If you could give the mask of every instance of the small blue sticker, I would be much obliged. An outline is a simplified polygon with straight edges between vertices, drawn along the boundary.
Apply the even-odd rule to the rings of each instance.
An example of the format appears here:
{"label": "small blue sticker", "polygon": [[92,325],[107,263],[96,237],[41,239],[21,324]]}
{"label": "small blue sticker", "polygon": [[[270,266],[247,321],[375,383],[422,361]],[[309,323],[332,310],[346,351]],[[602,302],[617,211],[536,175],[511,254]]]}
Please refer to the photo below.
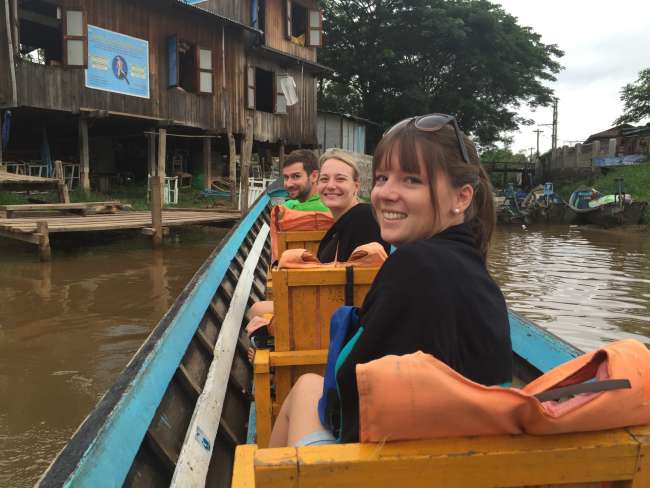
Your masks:
{"label": "small blue sticker", "polygon": [[211,449],[211,444],[209,440],[202,430],[197,425],[196,435],[195,433],[195,438],[202,446],[206,451],[210,451]]}

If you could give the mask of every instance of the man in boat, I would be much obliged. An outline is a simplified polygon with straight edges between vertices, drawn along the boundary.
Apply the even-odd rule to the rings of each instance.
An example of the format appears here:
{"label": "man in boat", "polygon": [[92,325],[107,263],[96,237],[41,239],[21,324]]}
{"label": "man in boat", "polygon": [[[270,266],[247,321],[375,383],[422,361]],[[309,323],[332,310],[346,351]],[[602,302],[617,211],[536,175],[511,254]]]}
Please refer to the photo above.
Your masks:
{"label": "man in boat", "polygon": [[289,199],[284,204],[285,207],[296,210],[305,211],[316,211],[329,212],[329,209],[322,203],[317,187],[318,173],[319,175],[318,159],[316,155],[313,151],[306,149],[299,149],[290,153],[285,159],[282,170],[284,185],[289,194]]}

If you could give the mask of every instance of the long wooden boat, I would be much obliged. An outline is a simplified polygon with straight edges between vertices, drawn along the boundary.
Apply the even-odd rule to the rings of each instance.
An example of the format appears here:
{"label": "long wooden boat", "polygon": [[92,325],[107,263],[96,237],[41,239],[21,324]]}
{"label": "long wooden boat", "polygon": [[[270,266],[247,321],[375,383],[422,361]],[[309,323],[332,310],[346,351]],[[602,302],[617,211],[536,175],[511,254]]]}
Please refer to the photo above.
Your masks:
{"label": "long wooden boat", "polygon": [[[230,486],[236,446],[254,438],[255,418],[249,414],[252,398],[251,367],[246,357],[248,342],[243,330],[244,314],[250,303],[263,297],[270,257],[269,224],[271,197],[264,193],[204,263],[108,391],[78,429],[38,482],[40,487],[199,486]],[[578,349],[511,311],[510,320],[516,380],[526,382],[543,372],[580,354]]]}
{"label": "long wooden boat", "polygon": [[[612,195],[604,195],[595,189],[591,188],[579,188],[572,193],[569,202],[569,207],[576,215],[576,223],[581,224],[592,224],[604,227],[611,227],[630,224],[634,225],[639,223],[647,203],[642,201],[634,201],[629,194],[619,193]],[[611,201],[603,201],[603,197],[611,196]],[[593,202],[602,202],[594,205]]]}

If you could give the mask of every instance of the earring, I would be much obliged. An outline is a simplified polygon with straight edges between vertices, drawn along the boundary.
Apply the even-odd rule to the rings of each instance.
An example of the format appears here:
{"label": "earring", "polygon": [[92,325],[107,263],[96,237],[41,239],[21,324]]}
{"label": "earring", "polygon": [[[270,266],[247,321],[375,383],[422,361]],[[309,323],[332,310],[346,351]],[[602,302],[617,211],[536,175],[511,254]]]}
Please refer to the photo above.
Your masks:
{"label": "earring", "polygon": [[453,211],[454,214],[458,215],[460,213],[460,209],[456,208],[454,208]]}

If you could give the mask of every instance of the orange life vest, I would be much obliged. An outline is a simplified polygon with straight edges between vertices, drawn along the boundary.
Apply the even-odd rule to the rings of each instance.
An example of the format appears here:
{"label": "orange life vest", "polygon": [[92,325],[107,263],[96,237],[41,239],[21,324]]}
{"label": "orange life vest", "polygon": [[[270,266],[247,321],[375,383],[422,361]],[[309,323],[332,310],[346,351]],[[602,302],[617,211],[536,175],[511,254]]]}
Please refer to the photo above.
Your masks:
{"label": "orange life vest", "polygon": [[288,249],[283,252],[278,262],[278,268],[290,269],[309,268],[334,268],[350,266],[363,267],[381,267],[387,258],[386,252],[382,245],[376,242],[372,242],[356,247],[346,262],[340,262],[322,263],[310,252],[304,249]]}
{"label": "orange life vest", "polygon": [[332,216],[329,212],[311,211],[302,211],[289,209],[281,205],[276,205],[271,212],[271,223],[270,227],[272,251],[272,261],[278,260],[277,237],[277,233],[281,231],[292,231],[327,230],[333,225],[334,221]]}
{"label": "orange life vest", "polygon": [[[360,442],[428,439],[442,437],[528,433],[538,435],[601,430],[637,425],[650,424],[650,352],[640,341],[624,340],[609,344],[598,350],[581,356],[552,369],[521,389],[495,386],[485,386],[472,382],[429,354],[419,352],[402,356],[388,356],[356,367],[360,407]],[[632,388],[579,394],[563,401],[540,401],[535,396],[549,390],[583,383],[612,379],[628,379]]]}

